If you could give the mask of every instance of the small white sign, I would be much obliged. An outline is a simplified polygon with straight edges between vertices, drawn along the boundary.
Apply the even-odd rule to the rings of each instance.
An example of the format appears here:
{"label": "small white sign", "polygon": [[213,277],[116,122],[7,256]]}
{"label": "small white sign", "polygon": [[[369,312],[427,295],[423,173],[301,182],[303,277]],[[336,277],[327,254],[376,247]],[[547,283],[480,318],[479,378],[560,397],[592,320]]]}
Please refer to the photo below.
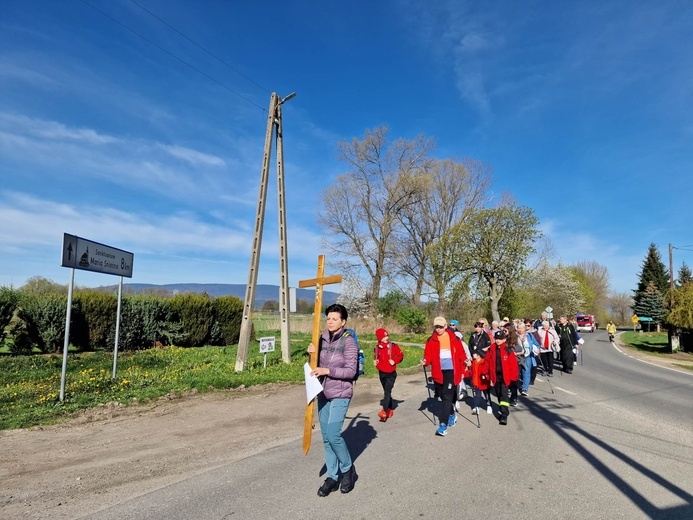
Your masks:
{"label": "small white sign", "polygon": [[275,348],[275,337],[264,337],[259,339],[260,349],[260,353],[274,352]]}
{"label": "small white sign", "polygon": [[551,306],[547,306],[547,309],[546,307],[545,312],[549,313],[550,314],[552,313],[553,309]]}

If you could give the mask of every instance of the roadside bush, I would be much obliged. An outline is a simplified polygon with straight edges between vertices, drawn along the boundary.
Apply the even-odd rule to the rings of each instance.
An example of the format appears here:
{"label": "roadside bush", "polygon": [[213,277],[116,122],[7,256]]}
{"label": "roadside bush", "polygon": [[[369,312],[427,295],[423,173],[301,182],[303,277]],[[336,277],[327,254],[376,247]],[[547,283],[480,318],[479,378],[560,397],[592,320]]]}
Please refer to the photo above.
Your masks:
{"label": "roadside bush", "polygon": [[[214,312],[215,323],[220,333],[219,343],[212,344],[229,345],[237,344],[239,339],[243,308],[243,302],[238,298],[234,296],[223,296],[213,300],[212,304]],[[212,339],[217,341],[217,338]]]}
{"label": "roadside bush", "polygon": [[425,331],[427,323],[427,317],[423,310],[410,306],[408,307],[401,307],[396,316],[396,319],[398,323],[405,327],[407,332],[421,333]]}
{"label": "roadside bush", "polygon": [[380,316],[387,318],[392,318],[396,316],[401,309],[407,305],[407,299],[405,295],[402,291],[390,291],[382,297],[378,299],[377,306],[377,311]]}
{"label": "roadside bush", "polygon": [[[80,311],[80,317],[83,321],[87,331],[81,331],[86,340],[86,345],[83,345],[84,349],[95,350],[100,350],[107,349],[109,344],[108,339],[114,337],[117,315],[117,296],[102,291],[79,291],[74,298],[73,304],[77,305]],[[75,337],[82,336],[75,329]]]}
{"label": "roadside bush", "polygon": [[[65,296],[57,294],[36,295],[32,294],[22,294],[19,304],[22,308],[27,318],[35,327],[36,333],[35,344],[43,353],[56,353],[61,351],[64,343],[67,300]],[[71,327],[75,324],[75,318],[79,319],[79,309],[73,305]],[[74,337],[79,337],[78,330]]]}
{"label": "roadside bush", "polygon": [[[154,295],[136,295],[123,297],[121,312],[119,350],[141,350],[154,347],[157,341],[167,345],[179,343],[182,337],[181,331],[182,327],[179,323],[172,322],[169,300]],[[115,345],[115,326],[108,335],[108,345]]]}
{"label": "roadside bush", "polygon": [[6,328],[6,332],[8,337],[7,341],[10,351],[13,355],[30,355],[37,340],[38,334],[35,326],[31,320],[21,308],[16,308]]}
{"label": "roadside bush", "polygon": [[214,313],[211,300],[205,292],[201,294],[186,294],[174,296],[169,302],[172,313],[173,321],[179,321],[182,325],[183,338],[182,339],[182,346],[193,347],[199,347],[205,345],[209,340],[211,333],[214,320]]}
{"label": "roadside bush", "polygon": [[1,346],[5,335],[5,327],[9,324],[16,309],[19,299],[19,293],[11,287],[2,286],[0,289],[0,344]]}

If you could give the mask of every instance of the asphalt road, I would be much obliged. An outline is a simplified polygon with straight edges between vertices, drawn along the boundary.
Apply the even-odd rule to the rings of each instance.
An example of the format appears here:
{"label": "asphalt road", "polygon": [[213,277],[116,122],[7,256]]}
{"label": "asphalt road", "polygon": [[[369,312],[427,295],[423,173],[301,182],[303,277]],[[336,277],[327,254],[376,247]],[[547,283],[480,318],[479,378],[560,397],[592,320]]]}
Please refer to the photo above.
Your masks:
{"label": "asphalt road", "polygon": [[259,519],[348,518],[378,519],[463,518],[631,519],[650,518],[692,519],[693,511],[693,374],[651,365],[625,355],[608,342],[604,330],[584,335],[583,357],[571,375],[556,372],[550,383],[539,375],[529,394],[511,413],[508,426],[500,426],[494,416],[482,412],[479,429],[467,405],[463,405],[458,423],[444,438],[435,436],[422,377],[397,384],[421,385],[417,397],[401,402],[392,421],[378,423],[376,402],[369,414],[348,415],[345,433],[359,476],[355,489],[347,496],[337,492],[323,499],[317,496],[323,462],[319,431],[315,432],[311,451],[304,458],[299,440],[192,477],[85,517],[89,519]]}

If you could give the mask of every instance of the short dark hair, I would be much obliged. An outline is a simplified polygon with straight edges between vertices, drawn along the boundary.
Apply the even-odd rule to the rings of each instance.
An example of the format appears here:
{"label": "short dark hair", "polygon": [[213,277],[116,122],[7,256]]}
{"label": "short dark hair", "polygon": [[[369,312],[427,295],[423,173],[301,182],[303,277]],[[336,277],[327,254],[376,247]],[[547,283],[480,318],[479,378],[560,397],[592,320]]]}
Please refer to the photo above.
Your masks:
{"label": "short dark hair", "polygon": [[334,312],[338,312],[340,315],[342,319],[346,321],[348,318],[348,311],[343,305],[335,303],[327,307],[325,311],[325,315],[329,315],[327,314]]}

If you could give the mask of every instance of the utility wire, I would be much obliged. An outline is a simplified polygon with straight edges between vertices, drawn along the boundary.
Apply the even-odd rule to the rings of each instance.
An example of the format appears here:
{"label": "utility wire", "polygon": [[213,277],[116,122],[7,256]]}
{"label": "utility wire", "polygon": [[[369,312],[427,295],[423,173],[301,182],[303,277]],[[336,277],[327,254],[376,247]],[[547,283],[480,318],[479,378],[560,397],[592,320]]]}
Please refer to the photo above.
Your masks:
{"label": "utility wire", "polygon": [[186,35],[162,19],[154,13],[143,6],[135,0],[129,0],[134,4],[184,38],[217,60],[221,63],[266,92],[270,94],[270,91],[247,76],[231,65],[226,62],[222,59],[196,42]]}
{"label": "utility wire", "polygon": [[86,0],[80,0],[84,3],[110,19],[114,22],[138,36],[149,43],[182,63],[220,86],[226,90],[232,93],[265,112],[268,110],[239,93],[230,88],[206,73],[197,68],[171,52],[152,41],[146,37],[113,17],[90,3]]}

